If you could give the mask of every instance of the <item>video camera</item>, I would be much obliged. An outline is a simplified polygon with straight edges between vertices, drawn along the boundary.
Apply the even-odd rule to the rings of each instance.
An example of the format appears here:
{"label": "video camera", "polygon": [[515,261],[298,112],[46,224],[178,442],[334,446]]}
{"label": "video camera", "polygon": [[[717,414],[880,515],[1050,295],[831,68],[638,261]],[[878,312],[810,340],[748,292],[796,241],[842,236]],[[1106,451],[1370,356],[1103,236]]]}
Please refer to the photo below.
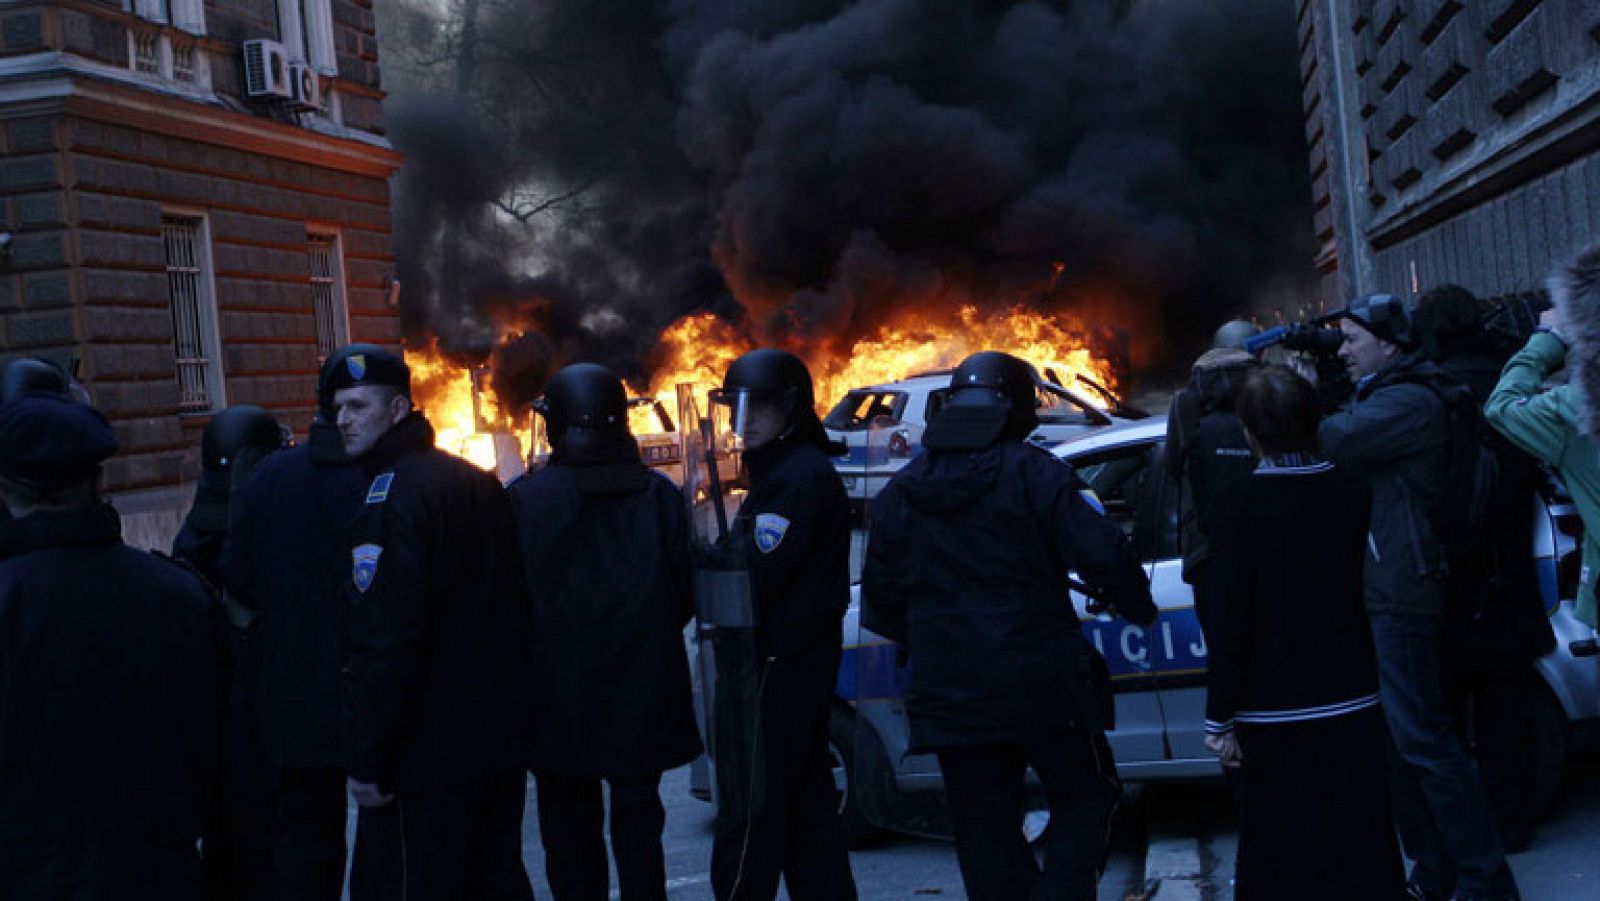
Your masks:
{"label": "video camera", "polygon": [[1502,297],[1489,301],[1480,321],[1484,339],[1498,358],[1505,359],[1522,347],[1538,327],[1541,314],[1553,306],[1548,296],[1542,292],[1526,292]]}
{"label": "video camera", "polygon": [[1282,344],[1287,350],[1311,353],[1321,357],[1333,357],[1345,339],[1341,331],[1328,325],[1337,317],[1323,316],[1305,323],[1294,323],[1278,326],[1246,339],[1244,347],[1246,352],[1258,357],[1265,349]]}

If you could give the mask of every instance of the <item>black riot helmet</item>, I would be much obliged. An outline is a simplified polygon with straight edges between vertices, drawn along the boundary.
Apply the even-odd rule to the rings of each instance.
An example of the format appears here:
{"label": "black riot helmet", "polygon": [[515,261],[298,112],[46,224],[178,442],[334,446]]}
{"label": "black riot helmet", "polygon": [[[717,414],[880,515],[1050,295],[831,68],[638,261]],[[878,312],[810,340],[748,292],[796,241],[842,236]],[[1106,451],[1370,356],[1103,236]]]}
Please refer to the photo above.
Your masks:
{"label": "black riot helmet", "polygon": [[948,396],[940,410],[929,423],[922,443],[931,450],[980,450],[1003,438],[1021,440],[1037,427],[1037,374],[1032,366],[1019,358],[997,351],[982,351],[967,357],[953,372]]}
{"label": "black riot helmet", "polygon": [[732,363],[725,374],[722,390],[716,393],[715,401],[733,406],[735,430],[742,432],[743,413],[751,401],[773,404],[784,411],[786,423],[785,435],[814,444],[830,455],[843,453],[843,448],[830,440],[816,413],[813,381],[805,363],[792,353],[774,348],[760,348],[746,353]]}
{"label": "black riot helmet", "polygon": [[628,429],[628,404],[626,391],[620,377],[606,367],[594,364],[580,363],[567,366],[557,372],[546,385],[543,397],[533,407],[545,417],[548,433],[555,439],[567,432],[568,428],[579,427],[601,431],[626,433]]}
{"label": "black riot helmet", "polygon": [[250,449],[263,456],[287,445],[284,430],[272,415],[259,406],[244,404],[231,406],[216,415],[202,433],[201,442],[202,466],[209,471],[227,471],[243,451]]}
{"label": "black riot helmet", "polygon": [[0,377],[0,402],[8,402],[29,394],[48,394],[63,397],[71,397],[69,376],[63,369],[49,362],[34,358],[19,358],[6,363]]}

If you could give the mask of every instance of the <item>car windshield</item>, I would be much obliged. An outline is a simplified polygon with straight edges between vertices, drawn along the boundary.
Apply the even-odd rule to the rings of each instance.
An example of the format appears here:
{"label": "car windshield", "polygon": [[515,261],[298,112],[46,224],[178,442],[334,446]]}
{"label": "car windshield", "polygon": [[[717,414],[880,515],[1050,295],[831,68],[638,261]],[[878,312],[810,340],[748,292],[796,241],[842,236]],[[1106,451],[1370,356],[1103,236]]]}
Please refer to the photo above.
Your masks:
{"label": "car windshield", "polygon": [[906,403],[906,394],[902,392],[858,389],[850,391],[829,413],[824,421],[825,427],[838,431],[858,431],[867,429],[880,419],[895,422],[901,419]]}

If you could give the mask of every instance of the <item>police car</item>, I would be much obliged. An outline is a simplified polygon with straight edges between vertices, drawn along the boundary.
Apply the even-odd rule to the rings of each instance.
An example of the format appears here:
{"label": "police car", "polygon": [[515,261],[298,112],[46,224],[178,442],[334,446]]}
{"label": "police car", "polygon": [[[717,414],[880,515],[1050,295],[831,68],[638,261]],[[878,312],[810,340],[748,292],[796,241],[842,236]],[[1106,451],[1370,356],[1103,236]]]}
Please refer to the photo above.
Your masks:
{"label": "police car", "polygon": [[[1130,536],[1145,563],[1160,616],[1151,630],[1116,619],[1088,615],[1083,596],[1072,594],[1085,634],[1106,657],[1115,686],[1115,728],[1107,734],[1122,778],[1129,781],[1210,778],[1220,775],[1219,762],[1203,745],[1207,648],[1196,619],[1190,588],[1180,577],[1178,485],[1167,475],[1163,461],[1165,422],[1147,421],[1096,430],[1052,451],[1070,462],[1103,500],[1107,514]],[[897,665],[895,644],[858,626],[858,603],[852,603],[845,622],[845,644],[830,732],[836,782],[842,790],[842,817],[854,841],[863,841],[882,828],[914,832],[947,833],[940,796],[943,781],[934,755],[908,753],[909,730],[904,707],[909,672]],[[1534,799],[1541,808],[1555,795],[1573,731],[1600,728],[1600,667],[1593,658],[1573,658],[1569,644],[1589,637],[1589,630],[1572,616],[1576,560],[1581,533],[1575,508],[1558,485],[1550,485],[1530,516],[1541,586],[1557,639],[1556,649],[1536,663],[1538,687],[1527,740],[1530,771],[1535,774]]]}
{"label": "police car", "polygon": [[[855,506],[876,496],[889,479],[920,449],[923,432],[948,395],[951,369],[921,373],[904,380],[853,389],[837,402],[822,422],[830,438],[846,445],[848,454],[833,461]],[[1142,418],[1145,414],[1124,404],[1118,397],[1092,381],[1085,380],[1085,386],[1103,399],[1099,406],[1085,395],[1047,380],[1040,382],[1037,390],[1039,426],[1028,439],[1047,448],[1094,428]],[[869,441],[883,441],[882,459],[869,461]]]}

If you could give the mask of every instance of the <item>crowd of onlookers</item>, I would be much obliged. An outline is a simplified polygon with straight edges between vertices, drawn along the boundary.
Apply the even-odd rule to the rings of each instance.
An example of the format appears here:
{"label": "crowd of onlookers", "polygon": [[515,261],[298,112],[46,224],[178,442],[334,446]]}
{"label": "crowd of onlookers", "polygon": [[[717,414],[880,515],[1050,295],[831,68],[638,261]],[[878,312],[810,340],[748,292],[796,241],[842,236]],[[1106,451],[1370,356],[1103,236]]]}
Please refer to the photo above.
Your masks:
{"label": "crowd of onlookers", "polygon": [[[1527,846],[1533,823],[1530,764],[1523,754],[1534,681],[1532,663],[1556,644],[1535,566],[1530,513],[1546,481],[1565,487],[1586,526],[1573,609],[1576,617],[1594,629],[1600,528],[1600,408],[1592,389],[1600,375],[1600,244],[1560,266],[1548,283],[1551,306],[1510,348],[1485,326],[1494,308],[1453,284],[1433,288],[1412,305],[1386,293],[1363,296],[1324,322],[1342,334],[1336,353],[1350,376],[1342,390],[1328,390],[1328,368],[1278,349],[1251,354],[1253,326],[1230,322],[1196,366],[1169,419],[1169,455],[1185,486],[1185,571],[1210,648],[1207,741],[1229,772],[1242,811],[1236,889],[1240,898],[1519,898],[1505,854]],[[1403,873],[1401,850],[1414,864]]]}

